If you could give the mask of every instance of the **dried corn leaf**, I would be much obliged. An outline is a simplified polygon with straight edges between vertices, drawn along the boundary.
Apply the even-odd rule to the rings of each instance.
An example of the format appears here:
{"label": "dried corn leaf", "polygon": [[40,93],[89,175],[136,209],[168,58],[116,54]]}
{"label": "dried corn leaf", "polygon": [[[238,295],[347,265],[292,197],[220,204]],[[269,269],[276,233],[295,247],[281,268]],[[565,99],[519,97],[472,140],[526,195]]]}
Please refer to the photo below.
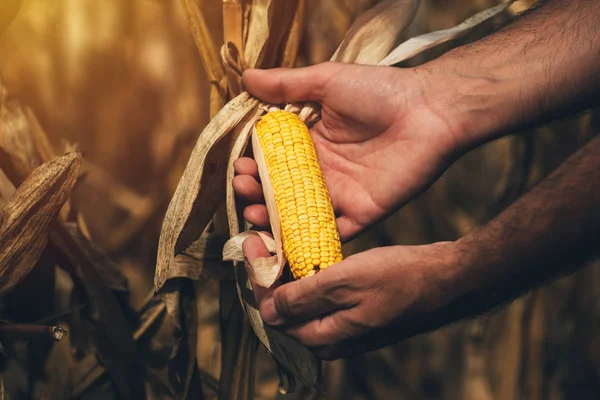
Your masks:
{"label": "dried corn leaf", "polygon": [[76,181],[81,161],[81,153],[73,152],[45,164],[34,170],[30,177],[26,179],[4,206],[0,218],[0,295],[4,294],[16,285],[30,272],[45,246],[49,237],[48,233],[50,225],[55,219],[60,209],[66,201]]}
{"label": "dried corn leaf", "polygon": [[[128,282],[120,267],[105,254],[103,250],[93,243],[85,236],[81,232],[77,224],[73,223],[65,223],[64,225],[71,236],[77,242],[79,247],[86,253],[89,260],[94,264],[96,269],[104,282],[111,290],[119,292],[129,292]],[[85,276],[79,275],[85,280]]]}
{"label": "dried corn leaf", "polygon": [[255,113],[249,113],[247,118],[235,128],[239,133],[236,132],[236,138],[233,144],[229,157],[226,179],[226,205],[229,228],[230,237],[236,236],[240,231],[240,218],[235,201],[235,195],[232,184],[235,173],[233,165],[236,160],[241,157],[247,146],[256,121],[265,111],[258,106]]}
{"label": "dried corn leaf", "polygon": [[298,0],[253,0],[248,35],[244,51],[245,58],[247,63],[250,68],[270,68],[274,67],[282,45],[290,31],[290,27],[298,8]]}
{"label": "dried corn leaf", "polygon": [[174,257],[188,247],[194,240],[198,238],[214,214],[217,208],[224,201],[226,188],[225,181],[230,144],[227,134],[255,108],[258,102],[244,92],[228,103],[209,123],[200,136],[169,206],[164,220],[159,242],[157,262],[154,283],[157,291],[162,287],[169,275],[170,266]]}
{"label": "dried corn leaf", "polygon": [[39,154],[30,131],[28,120],[21,104],[16,100],[8,100],[0,111],[0,166],[12,182],[16,185],[21,182],[37,167],[42,163],[42,159]]}
{"label": "dried corn leaf", "polygon": [[[37,149],[42,161],[46,162],[58,156],[59,156],[50,143],[49,139],[36,116],[29,107],[25,107],[24,112],[28,122],[29,129],[33,142]],[[67,152],[74,151],[75,149],[64,150]]]}
{"label": "dried corn leaf", "polygon": [[188,18],[191,31],[207,72],[210,82],[219,84],[224,75],[221,65],[217,48],[218,48],[212,40],[212,36],[208,27],[204,16],[201,9],[197,5],[194,0],[181,0],[181,3]]}
{"label": "dried corn leaf", "polygon": [[267,349],[272,356],[286,369],[301,380],[307,387],[316,387],[319,377],[319,366],[317,361],[312,352],[307,348],[296,341],[277,330],[265,325],[258,309],[251,284],[246,273],[250,269],[238,268],[238,289],[243,300],[244,309],[249,318],[254,331],[259,339]]}
{"label": "dried corn leaf", "polygon": [[[136,363],[137,348],[133,338],[133,332],[117,300],[106,284],[98,271],[98,267],[91,258],[91,254],[87,252],[84,246],[72,235],[64,224],[56,222],[51,233],[53,243],[65,254],[72,264],[77,266],[84,286],[93,306],[94,313],[92,314],[97,323],[95,327],[98,332],[96,339],[97,343],[98,353],[116,388],[123,397],[129,399],[140,398],[143,388]],[[84,236],[78,235],[79,239]]]}
{"label": "dried corn leaf", "polygon": [[220,279],[233,279],[233,265],[223,262],[222,253],[226,238],[220,236],[205,232],[202,236],[185,250],[174,258],[170,270],[170,274],[168,279],[180,277],[195,280],[200,280],[201,278]]}
{"label": "dried corn leaf", "polygon": [[225,43],[233,43],[239,51],[243,54],[244,45],[243,44],[243,0],[223,0],[223,18],[224,40]]}
{"label": "dried corn leaf", "polygon": [[385,0],[370,9],[357,18],[348,31],[344,39],[336,51],[331,60],[345,63],[368,64],[374,65],[381,61],[389,52],[397,41],[399,36],[415,17],[420,1],[416,0]]}
{"label": "dried corn leaf", "polygon": [[393,65],[399,63],[427,50],[452,40],[458,39],[466,35],[480,25],[506,11],[513,1],[511,0],[476,14],[455,27],[425,34],[408,40],[397,47],[386,57],[378,65]]}
{"label": "dried corn leaf", "polygon": [[306,0],[298,0],[298,4],[292,24],[289,33],[283,46],[283,53],[281,57],[281,61],[277,64],[284,68],[290,68],[294,67],[300,45],[304,31],[304,25],[306,14]]}

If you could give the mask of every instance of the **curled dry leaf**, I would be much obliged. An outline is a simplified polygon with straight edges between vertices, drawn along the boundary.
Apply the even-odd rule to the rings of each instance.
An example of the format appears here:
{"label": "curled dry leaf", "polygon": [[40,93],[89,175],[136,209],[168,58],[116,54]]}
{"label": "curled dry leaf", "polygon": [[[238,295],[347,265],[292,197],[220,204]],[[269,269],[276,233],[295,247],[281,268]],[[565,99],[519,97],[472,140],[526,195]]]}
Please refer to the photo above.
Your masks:
{"label": "curled dry leaf", "polygon": [[81,154],[77,152],[72,152],[38,167],[23,183],[4,206],[0,218],[0,295],[4,294],[16,285],[30,272],[45,246],[49,236],[49,228],[67,199],[76,181],[81,161]]}
{"label": "curled dry leaf", "polygon": [[160,289],[168,278],[170,265],[174,257],[185,249],[197,238],[204,229],[225,197],[225,179],[231,144],[227,134],[231,132],[258,103],[256,99],[251,98],[249,94],[244,92],[228,103],[211,121],[206,127],[200,136],[168,208],[163,224],[159,242],[157,264],[154,281],[156,292]]}
{"label": "curled dry leaf", "polygon": [[247,266],[249,276],[252,281],[264,287],[270,287],[280,277],[283,266],[284,259],[282,255],[281,243],[275,240],[262,232],[254,231],[245,231],[235,236],[225,243],[222,254],[223,260],[239,262],[243,262],[245,259],[242,249],[243,242],[250,236],[260,236],[269,252],[278,254],[267,258],[258,258]]}
{"label": "curled dry leaf", "polygon": [[397,47],[386,57],[378,64],[388,66],[399,63],[408,59],[429,49],[455,39],[461,38],[483,23],[506,11],[514,1],[510,1],[503,3],[474,15],[455,27],[448,29],[428,33],[408,40]]}
{"label": "curled dry leaf", "polygon": [[399,36],[413,20],[419,7],[420,0],[385,0],[370,9],[357,18],[348,31],[344,39],[336,51],[331,60],[345,63],[368,64],[376,64],[387,55],[397,41]]}

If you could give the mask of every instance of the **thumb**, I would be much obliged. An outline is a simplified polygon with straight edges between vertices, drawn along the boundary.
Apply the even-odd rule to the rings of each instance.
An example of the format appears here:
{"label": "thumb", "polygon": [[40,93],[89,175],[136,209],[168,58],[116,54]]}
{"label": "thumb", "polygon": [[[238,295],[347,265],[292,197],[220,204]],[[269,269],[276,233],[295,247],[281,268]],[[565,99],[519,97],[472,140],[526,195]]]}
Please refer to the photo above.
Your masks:
{"label": "thumb", "polygon": [[336,75],[343,66],[343,64],[331,62],[327,62],[308,67],[288,69],[286,68],[279,68],[266,70],[250,69],[245,71],[242,77],[244,86],[249,93],[258,98],[264,101],[272,103],[286,103],[302,101],[311,101],[322,102],[327,84],[332,77]]}

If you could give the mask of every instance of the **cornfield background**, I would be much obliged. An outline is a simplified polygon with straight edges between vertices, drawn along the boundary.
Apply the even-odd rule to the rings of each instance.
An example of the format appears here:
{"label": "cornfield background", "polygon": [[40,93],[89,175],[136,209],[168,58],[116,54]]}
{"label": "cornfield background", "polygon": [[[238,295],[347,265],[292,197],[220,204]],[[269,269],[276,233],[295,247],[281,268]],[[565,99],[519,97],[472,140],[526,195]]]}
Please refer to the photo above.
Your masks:
{"label": "cornfield background", "polygon": [[[0,327],[0,396],[5,399],[112,398],[231,398],[243,378],[229,373],[235,348],[222,346],[239,327],[242,316],[223,315],[224,296],[219,307],[219,282],[230,278],[222,271],[204,271],[186,286],[192,294],[184,304],[185,322],[171,320],[162,303],[152,296],[157,243],[164,214],[200,131],[209,120],[209,83],[180,3],[172,0],[24,0],[15,19],[0,36],[0,70],[2,74],[2,108],[0,119],[0,159],[20,160],[21,165],[33,167],[70,149],[82,149],[83,165],[66,209],[61,212],[67,234],[56,228],[30,273],[0,299],[0,319],[7,324],[65,326],[70,334],[55,344],[43,339],[7,336]],[[327,399],[596,399],[600,390],[600,264],[595,263],[573,275],[551,283],[481,317],[456,324],[353,359],[324,363],[325,390]],[[389,244],[418,244],[457,238],[489,219],[550,172],[600,129],[599,113],[594,111],[490,143],[464,156],[425,194],[376,227],[345,246],[345,254]],[[308,0],[306,30],[301,43],[298,66],[326,61],[333,53],[353,20],[377,0]],[[405,37],[451,27],[477,12],[500,2],[489,0],[424,0]],[[254,375],[255,399],[316,398],[315,392],[299,386],[294,394],[279,395],[276,367],[262,346],[258,346],[256,370],[240,373]],[[217,43],[222,42],[222,0],[198,0]],[[0,206],[5,204],[26,176],[15,176],[0,162]],[[101,276],[102,288],[93,285],[89,274],[74,266],[71,248],[83,248]],[[519,1],[511,7],[513,13],[529,8],[534,1]],[[462,41],[470,41],[489,32],[479,29]],[[409,60],[414,65],[438,54],[428,54]],[[66,237],[79,239],[79,247],[60,242]],[[17,146],[7,145],[15,131]],[[5,0],[6,10],[17,1]],[[126,337],[116,344],[110,340]]]}

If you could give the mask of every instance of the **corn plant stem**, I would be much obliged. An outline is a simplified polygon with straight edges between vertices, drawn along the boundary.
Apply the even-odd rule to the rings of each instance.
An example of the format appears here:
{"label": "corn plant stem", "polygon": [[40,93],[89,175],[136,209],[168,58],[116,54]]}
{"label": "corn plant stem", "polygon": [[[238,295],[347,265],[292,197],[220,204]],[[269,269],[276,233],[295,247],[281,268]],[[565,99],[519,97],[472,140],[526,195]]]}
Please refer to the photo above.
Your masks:
{"label": "corn plant stem", "polygon": [[6,323],[4,324],[0,324],[0,338],[3,339],[7,338],[22,339],[40,339],[51,338],[58,341],[65,337],[67,331],[59,326],[36,325],[22,324],[14,324]]}

